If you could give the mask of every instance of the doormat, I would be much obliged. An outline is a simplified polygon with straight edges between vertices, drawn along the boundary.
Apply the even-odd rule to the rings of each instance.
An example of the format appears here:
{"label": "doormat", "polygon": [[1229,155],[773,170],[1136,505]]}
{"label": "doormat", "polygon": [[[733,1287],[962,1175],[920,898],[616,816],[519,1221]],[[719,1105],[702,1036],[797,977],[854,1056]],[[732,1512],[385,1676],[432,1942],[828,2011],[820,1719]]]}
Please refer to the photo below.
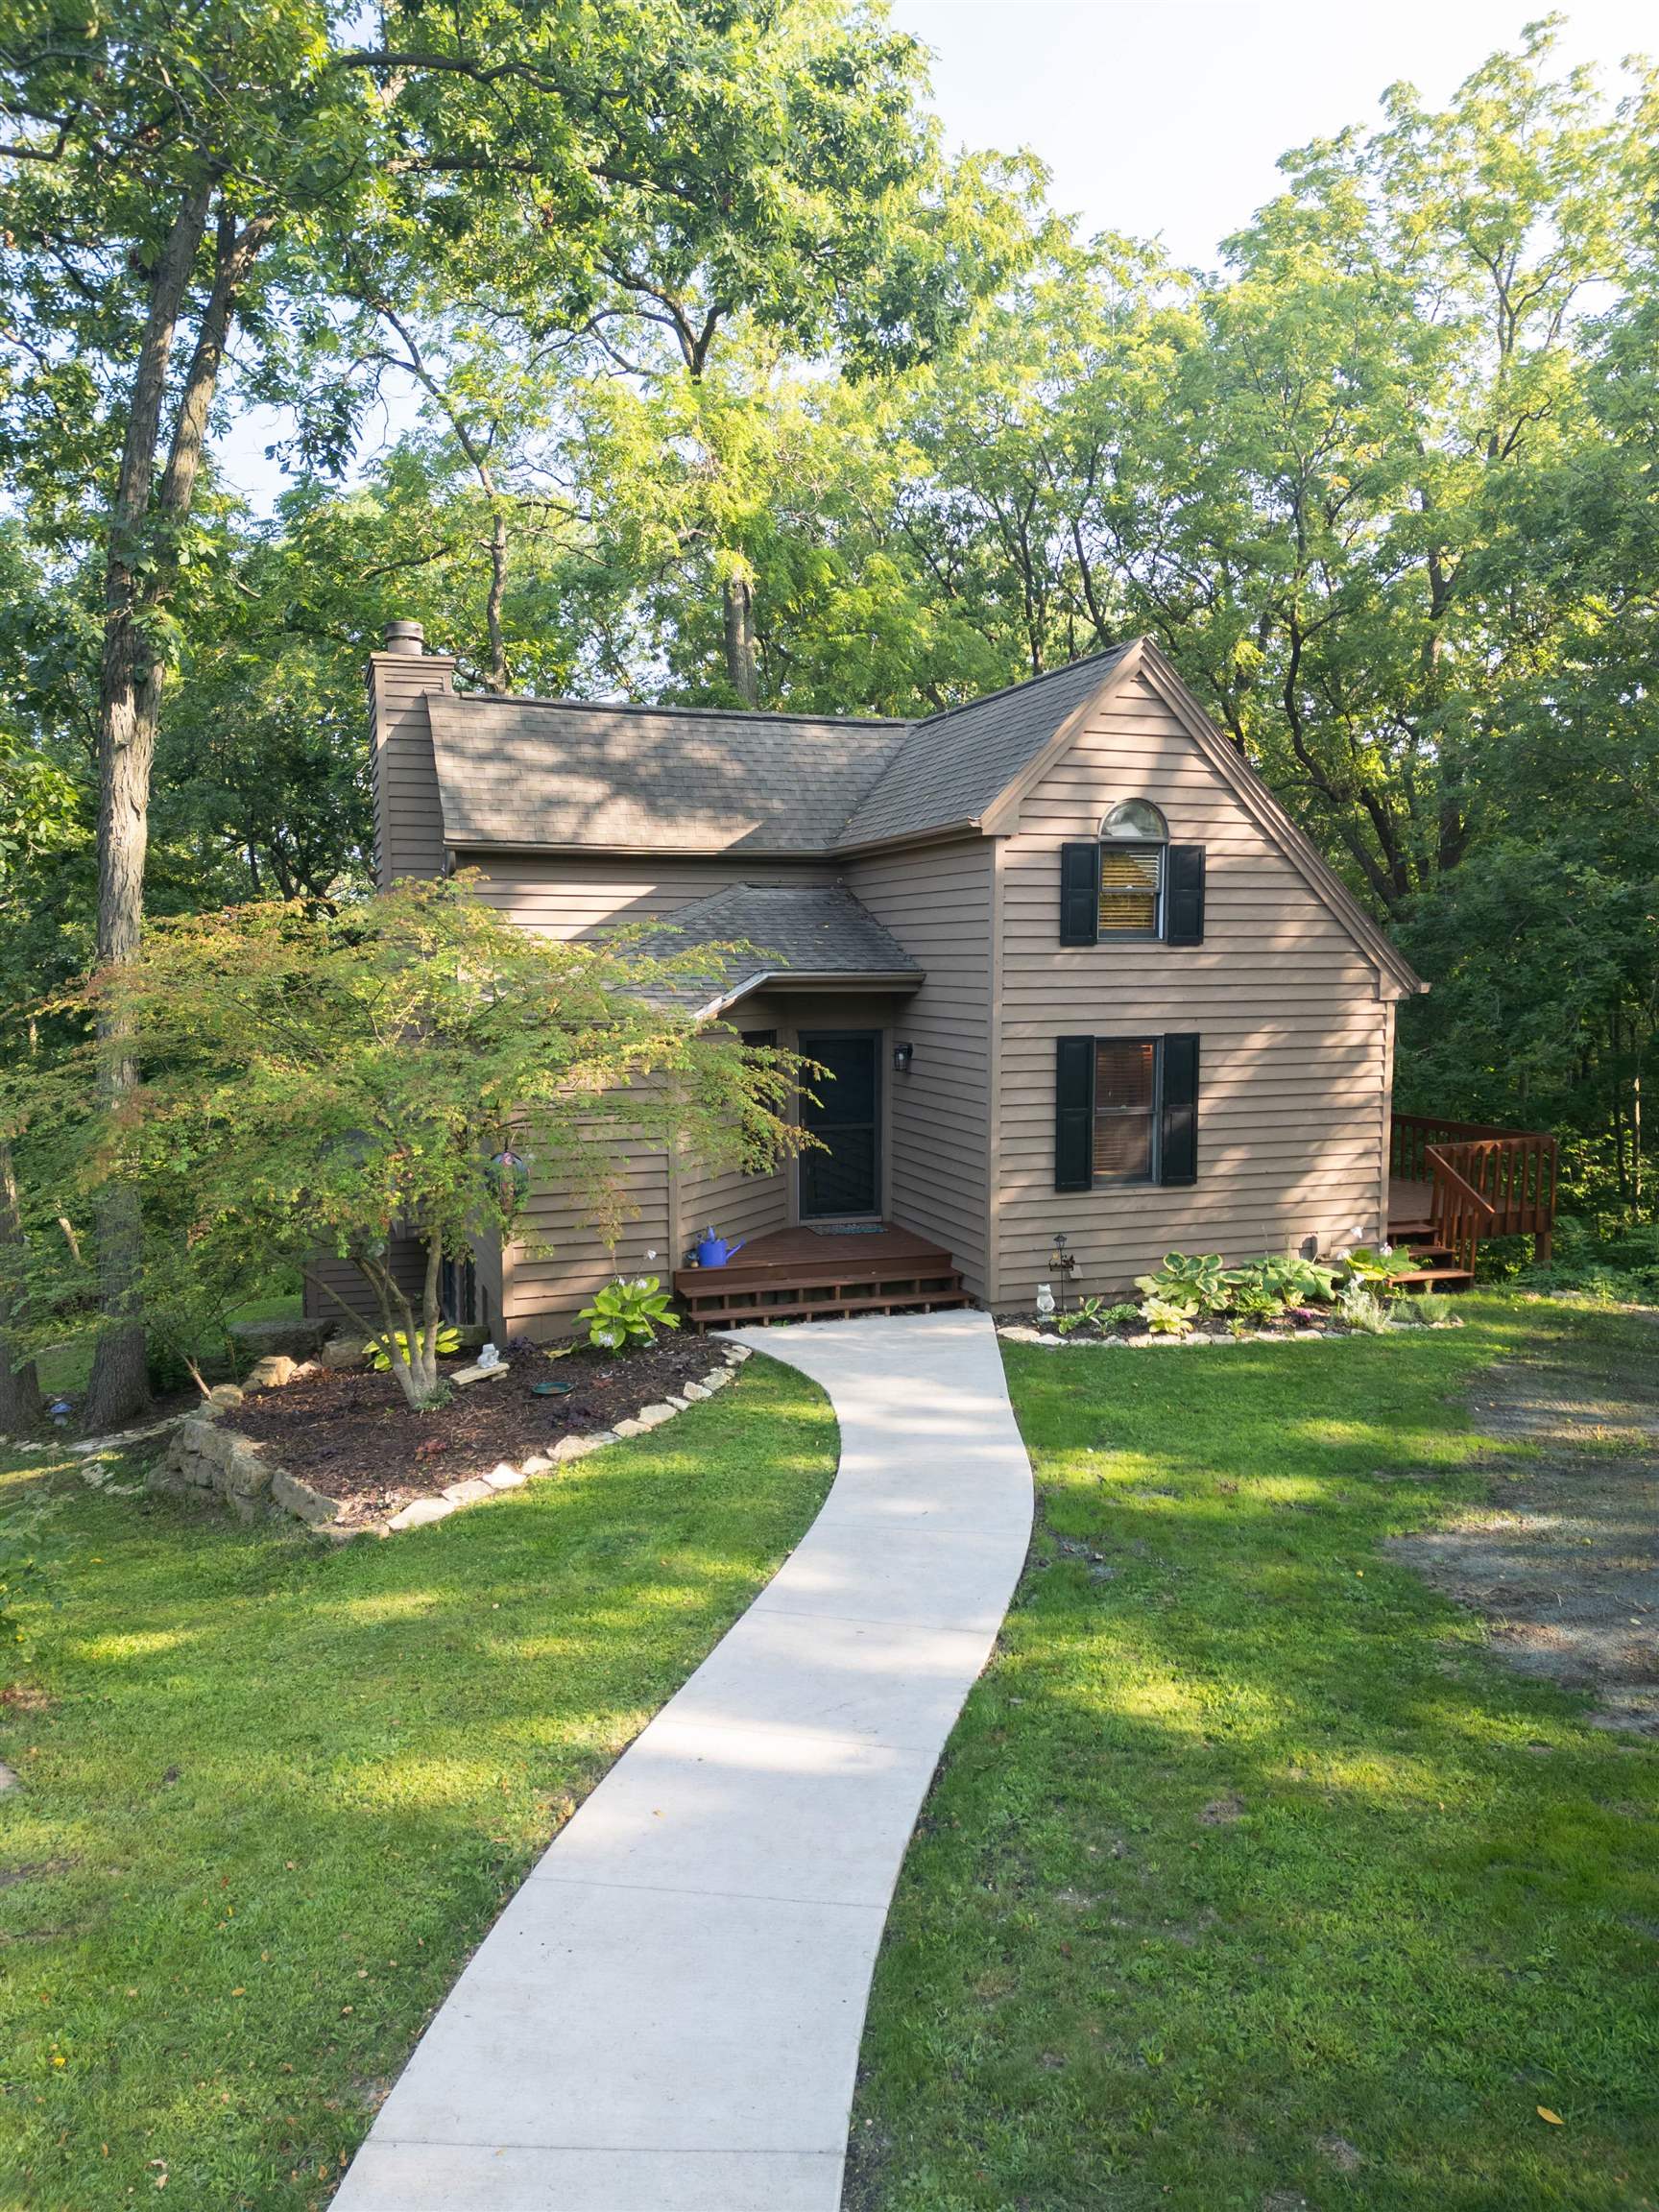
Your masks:
{"label": "doormat", "polygon": [[836,1237],[881,1234],[885,1225],[878,1221],[854,1221],[834,1224],[813,1224],[811,1233],[825,1237]]}

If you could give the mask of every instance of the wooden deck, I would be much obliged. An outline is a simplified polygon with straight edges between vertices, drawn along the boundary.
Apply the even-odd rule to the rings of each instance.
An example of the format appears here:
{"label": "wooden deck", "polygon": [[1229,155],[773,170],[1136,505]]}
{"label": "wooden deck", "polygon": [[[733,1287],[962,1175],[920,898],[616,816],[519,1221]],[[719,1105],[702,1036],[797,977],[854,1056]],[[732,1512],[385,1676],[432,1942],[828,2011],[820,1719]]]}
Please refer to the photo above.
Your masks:
{"label": "wooden deck", "polygon": [[904,1228],[884,1224],[878,1230],[839,1233],[805,1226],[774,1232],[748,1240],[734,1260],[720,1269],[683,1268],[674,1272],[673,1288],[693,1330],[788,1320],[840,1318],[858,1314],[942,1310],[972,1304],[949,1251]]}
{"label": "wooden deck", "polygon": [[1400,1280],[1412,1288],[1465,1288],[1474,1279],[1480,1242],[1495,1237],[1531,1235],[1539,1261],[1549,1260],[1557,1191],[1557,1142],[1552,1135],[1397,1113],[1392,1117],[1387,1233],[1391,1245],[1407,1247],[1420,1263],[1412,1274]]}

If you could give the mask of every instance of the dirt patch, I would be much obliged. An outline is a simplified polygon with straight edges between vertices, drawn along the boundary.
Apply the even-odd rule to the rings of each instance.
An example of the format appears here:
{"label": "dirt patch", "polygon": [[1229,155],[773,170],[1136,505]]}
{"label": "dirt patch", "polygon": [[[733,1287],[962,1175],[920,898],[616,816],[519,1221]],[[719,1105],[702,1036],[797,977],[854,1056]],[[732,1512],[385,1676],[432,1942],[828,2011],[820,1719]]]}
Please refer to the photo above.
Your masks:
{"label": "dirt patch", "polygon": [[[271,1390],[252,1393],[229,1418],[238,1433],[261,1443],[284,1469],[316,1490],[374,1512],[550,1449],[564,1436],[607,1430],[720,1364],[720,1352],[701,1336],[675,1335],[620,1358],[583,1347],[552,1362],[539,1353],[515,1356],[508,1375],[457,1389],[448,1405],[420,1414],[409,1409],[391,1373],[320,1371]],[[550,1379],[572,1383],[568,1396],[537,1398],[530,1385]],[[470,1354],[445,1367],[467,1365]]]}
{"label": "dirt patch", "polygon": [[1595,1722],[1659,1737],[1659,1314],[1637,1310],[1586,1332],[1568,1329],[1546,1351],[1490,1369],[1477,1383],[1472,1409],[1477,1429],[1495,1439],[1531,1443],[1537,1456],[1507,1460],[1490,1505],[1450,1528],[1395,1540],[1389,1550],[1492,1623],[1493,1647],[1520,1673],[1596,1694]]}

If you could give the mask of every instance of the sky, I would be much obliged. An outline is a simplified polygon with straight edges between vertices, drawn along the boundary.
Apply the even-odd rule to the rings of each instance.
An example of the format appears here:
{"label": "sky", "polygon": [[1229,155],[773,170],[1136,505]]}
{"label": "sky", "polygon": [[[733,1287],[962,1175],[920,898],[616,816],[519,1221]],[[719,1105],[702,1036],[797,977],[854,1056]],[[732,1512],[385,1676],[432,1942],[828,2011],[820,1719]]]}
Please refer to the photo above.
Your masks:
{"label": "sky", "polygon": [[[1526,0],[893,0],[894,19],[931,51],[935,106],[950,146],[1033,151],[1051,173],[1051,204],[1077,217],[1085,234],[1109,228],[1161,241],[1180,262],[1214,267],[1219,243],[1277,190],[1276,159],[1287,149],[1378,118],[1377,100],[1387,84],[1406,79],[1432,102],[1444,101],[1475,65],[1548,10]],[[1598,65],[1610,82],[1625,55],[1659,51],[1659,16],[1650,0],[1581,0],[1566,12],[1565,59]],[[262,510],[285,482],[263,453],[276,427],[268,415],[238,421],[218,443],[222,467]],[[374,425],[374,436],[397,432],[396,419]]]}

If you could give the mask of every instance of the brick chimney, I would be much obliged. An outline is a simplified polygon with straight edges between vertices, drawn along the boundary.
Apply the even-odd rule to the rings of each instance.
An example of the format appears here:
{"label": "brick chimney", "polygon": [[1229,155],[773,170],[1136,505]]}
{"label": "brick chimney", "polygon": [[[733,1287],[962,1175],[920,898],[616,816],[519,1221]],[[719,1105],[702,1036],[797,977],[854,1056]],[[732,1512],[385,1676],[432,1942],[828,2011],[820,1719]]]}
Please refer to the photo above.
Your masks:
{"label": "brick chimney", "polygon": [[374,823],[374,869],[377,887],[384,889],[400,877],[440,877],[445,868],[443,825],[427,702],[429,694],[451,695],[455,658],[427,652],[421,623],[396,619],[385,624],[382,650],[370,656],[368,690]]}

